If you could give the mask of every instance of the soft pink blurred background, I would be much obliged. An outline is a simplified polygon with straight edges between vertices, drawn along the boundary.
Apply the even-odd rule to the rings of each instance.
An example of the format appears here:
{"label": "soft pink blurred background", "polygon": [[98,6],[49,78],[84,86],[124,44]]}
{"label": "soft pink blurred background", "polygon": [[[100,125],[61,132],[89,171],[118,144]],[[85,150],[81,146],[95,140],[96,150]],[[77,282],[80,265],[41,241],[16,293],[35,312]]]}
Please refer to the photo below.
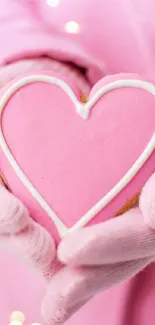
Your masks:
{"label": "soft pink blurred background", "polygon": [[9,324],[9,317],[12,312],[16,310],[22,311],[26,316],[26,325],[35,322],[41,322],[40,310],[41,302],[45,288],[45,284],[41,278],[31,270],[27,268],[14,257],[10,253],[0,250],[0,312],[0,320],[2,325],[6,325]]}

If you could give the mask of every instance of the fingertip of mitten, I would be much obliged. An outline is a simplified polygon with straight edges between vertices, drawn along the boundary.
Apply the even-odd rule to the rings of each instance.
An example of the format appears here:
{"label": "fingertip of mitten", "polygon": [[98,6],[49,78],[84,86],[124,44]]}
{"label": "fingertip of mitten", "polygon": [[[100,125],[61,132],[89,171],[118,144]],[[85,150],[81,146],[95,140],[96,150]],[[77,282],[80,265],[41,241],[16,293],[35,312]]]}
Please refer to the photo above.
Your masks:
{"label": "fingertip of mitten", "polygon": [[50,307],[51,303],[53,302],[50,302],[50,305],[48,303],[47,306],[45,301],[42,307],[41,314],[43,318],[48,325],[60,325],[64,324],[64,323],[67,319],[68,317],[64,311],[63,310],[59,310],[56,312],[56,316],[54,317],[51,313],[51,309]]}
{"label": "fingertip of mitten", "polygon": [[43,318],[48,325],[60,325],[64,323],[68,318],[68,315],[66,311],[62,307],[62,306],[60,307],[58,302],[58,305],[56,311],[53,306],[53,308],[52,309],[53,303],[53,295],[54,295],[52,287],[49,285],[45,296],[42,303],[41,310],[41,314]]}

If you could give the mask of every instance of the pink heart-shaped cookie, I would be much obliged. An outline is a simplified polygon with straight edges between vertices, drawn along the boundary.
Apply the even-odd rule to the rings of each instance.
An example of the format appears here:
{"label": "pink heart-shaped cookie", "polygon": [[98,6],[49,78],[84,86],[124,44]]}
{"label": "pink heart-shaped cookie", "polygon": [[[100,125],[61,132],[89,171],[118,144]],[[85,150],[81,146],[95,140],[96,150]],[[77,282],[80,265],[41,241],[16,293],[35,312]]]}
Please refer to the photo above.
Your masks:
{"label": "pink heart-shaped cookie", "polygon": [[113,216],[138,192],[155,169],[155,156],[154,152],[155,142],[154,132],[155,128],[155,86],[139,77],[132,75],[116,76],[105,78],[96,85],[88,102],[83,105],[79,100],[79,91],[75,85],[70,85],[63,79],[55,75],[44,74],[35,74],[26,76],[3,89],[0,96],[1,122],[0,144],[1,148],[0,155],[0,165],[1,171],[13,192],[25,203],[34,219],[48,229],[57,240],[68,233],[67,232],[89,224],[101,222]]}

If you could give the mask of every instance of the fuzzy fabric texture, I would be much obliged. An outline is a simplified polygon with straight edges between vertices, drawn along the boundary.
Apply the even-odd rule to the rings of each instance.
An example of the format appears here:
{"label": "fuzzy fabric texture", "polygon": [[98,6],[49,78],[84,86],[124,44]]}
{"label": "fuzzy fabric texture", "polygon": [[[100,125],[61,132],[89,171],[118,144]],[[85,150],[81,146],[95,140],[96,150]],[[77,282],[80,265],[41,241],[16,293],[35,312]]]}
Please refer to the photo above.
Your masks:
{"label": "fuzzy fabric texture", "polygon": [[91,88],[91,85],[87,79],[81,71],[73,65],[71,64],[64,63],[60,61],[55,60],[51,58],[41,57],[39,58],[26,59],[22,60],[13,62],[13,63],[2,66],[0,66],[0,85],[1,87],[16,77],[32,71],[51,71],[59,73],[64,76],[66,76],[76,83],[82,92],[84,93],[87,97],[89,93]]}

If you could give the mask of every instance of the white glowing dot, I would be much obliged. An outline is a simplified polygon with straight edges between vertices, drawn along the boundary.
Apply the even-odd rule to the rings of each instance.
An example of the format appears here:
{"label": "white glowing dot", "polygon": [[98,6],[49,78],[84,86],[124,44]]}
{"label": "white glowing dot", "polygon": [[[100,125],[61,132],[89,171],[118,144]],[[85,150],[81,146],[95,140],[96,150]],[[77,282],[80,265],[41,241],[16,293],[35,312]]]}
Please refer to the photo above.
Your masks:
{"label": "white glowing dot", "polygon": [[37,323],[33,323],[30,325],[42,325],[38,323]]}
{"label": "white glowing dot", "polygon": [[80,26],[77,22],[73,21],[70,21],[66,23],[65,28],[68,33],[74,33],[72,34],[76,33],[75,34],[80,32]]}
{"label": "white glowing dot", "polygon": [[56,7],[60,4],[60,0],[47,0],[47,5],[51,7]]}
{"label": "white glowing dot", "polygon": [[22,325],[24,324],[20,321],[18,320],[14,320],[12,321],[11,321],[9,325]]}
{"label": "white glowing dot", "polygon": [[14,311],[11,315],[10,320],[12,321],[10,322],[17,321],[18,321],[22,323],[23,324],[25,320],[25,316],[24,313],[23,313],[19,311]]}

